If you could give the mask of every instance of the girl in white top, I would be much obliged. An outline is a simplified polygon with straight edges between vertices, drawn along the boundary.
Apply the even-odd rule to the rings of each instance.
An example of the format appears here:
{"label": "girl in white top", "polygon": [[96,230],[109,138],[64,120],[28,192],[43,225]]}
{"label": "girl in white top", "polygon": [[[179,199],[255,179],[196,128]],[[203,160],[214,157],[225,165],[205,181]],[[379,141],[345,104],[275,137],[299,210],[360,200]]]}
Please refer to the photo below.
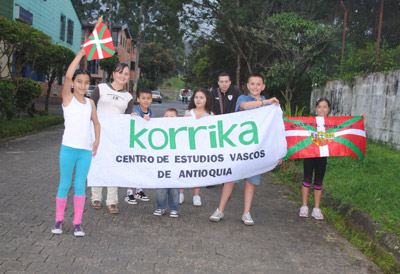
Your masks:
{"label": "girl in white top", "polygon": [[[84,97],[84,93],[88,90],[90,82],[90,74],[85,70],[75,70],[85,53],[84,49],[82,48],[69,66],[65,77],[65,81],[62,92],[62,105],[65,122],[65,127],[60,154],[60,181],[56,199],[56,214],[55,225],[51,233],[60,234],[63,232],[64,215],[67,202],[68,193],[71,186],[73,172],[75,166],[74,189],[74,209],[73,232],[75,236],[85,236],[82,226],[82,218],[85,201],[86,180],[89,170],[92,157],[96,154],[99,143],[100,133],[100,125],[97,117],[95,105],[93,101]],[[95,138],[94,144],[92,141],[91,128],[92,121],[94,126]],[[73,85],[73,94],[71,91],[71,85]],[[98,22],[102,22],[100,18]]]}
{"label": "girl in white top", "polygon": [[[200,88],[195,90],[188,107],[188,110],[186,110],[184,116],[194,117],[198,119],[205,116],[214,115],[212,111],[213,107],[213,99],[210,92],[204,88]],[[200,194],[200,187],[194,188],[193,205],[198,206],[202,205]],[[180,191],[179,201],[181,205],[184,201],[184,191],[183,187]]]}

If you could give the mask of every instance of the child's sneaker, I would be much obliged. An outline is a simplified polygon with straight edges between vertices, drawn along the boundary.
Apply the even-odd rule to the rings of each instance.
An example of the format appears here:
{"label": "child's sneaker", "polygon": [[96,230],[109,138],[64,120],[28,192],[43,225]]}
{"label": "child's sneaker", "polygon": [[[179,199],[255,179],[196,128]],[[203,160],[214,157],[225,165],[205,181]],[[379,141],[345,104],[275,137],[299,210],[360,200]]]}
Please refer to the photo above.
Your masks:
{"label": "child's sneaker", "polygon": [[135,197],[132,193],[131,195],[127,195],[125,198],[125,202],[129,204],[136,205],[137,203],[136,199],[135,201]]}
{"label": "child's sneaker", "polygon": [[254,225],[254,222],[249,212],[247,213],[241,216],[243,217],[241,218],[245,225],[251,226]]}
{"label": "child's sneaker", "polygon": [[135,192],[134,198],[144,201],[149,201],[149,199],[145,194],[143,191],[138,191],[140,192]]}
{"label": "child's sneaker", "polygon": [[211,215],[209,219],[211,220],[209,221],[217,222],[224,218],[224,213],[220,211],[219,211],[218,207],[215,212]]}
{"label": "child's sneaker", "polygon": [[308,218],[309,216],[308,211],[308,207],[306,206],[302,206],[300,209],[300,210],[299,216],[301,217]]}
{"label": "child's sneaker", "polygon": [[202,206],[201,197],[197,195],[198,196],[193,196],[193,205],[196,206]]}
{"label": "child's sneaker", "polygon": [[165,211],[165,209],[156,209],[153,214],[156,216],[160,216],[164,215]]}
{"label": "child's sneaker", "polygon": [[179,193],[179,204],[183,204],[184,200],[184,193]]}
{"label": "child's sneaker", "polygon": [[324,218],[324,216],[323,216],[321,211],[320,208],[313,208],[312,214],[312,218],[313,217],[318,220],[323,220]]}
{"label": "child's sneaker", "polygon": [[55,224],[54,228],[50,231],[54,234],[62,234],[63,232],[62,228],[63,224],[63,221],[57,221]]}
{"label": "child's sneaker", "polygon": [[85,236],[85,232],[83,231],[82,226],[81,224],[77,224],[79,225],[74,225],[73,231],[74,235],[74,236],[79,237]]}
{"label": "child's sneaker", "polygon": [[178,211],[174,211],[174,210],[170,212],[170,217],[175,218],[179,217],[178,216]]}

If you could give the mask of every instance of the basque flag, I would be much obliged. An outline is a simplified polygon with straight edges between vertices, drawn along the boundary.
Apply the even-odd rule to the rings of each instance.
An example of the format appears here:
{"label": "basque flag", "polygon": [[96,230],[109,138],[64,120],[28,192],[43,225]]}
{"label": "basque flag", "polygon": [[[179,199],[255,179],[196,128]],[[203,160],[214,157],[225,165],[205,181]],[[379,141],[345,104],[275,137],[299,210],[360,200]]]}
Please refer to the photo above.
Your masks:
{"label": "basque flag", "polygon": [[286,157],[282,160],[301,158],[323,157],[332,156],[350,156],[358,159],[364,162],[366,145],[366,136],[364,126],[364,118],[361,116],[347,116],[343,117],[291,117],[283,118],[285,127],[286,138],[288,147],[288,151]]}
{"label": "basque flag", "polygon": [[106,25],[101,22],[98,27],[92,32],[88,39],[84,44],[84,48],[88,61],[97,59],[101,59],[110,57],[115,54],[115,49],[113,43],[112,38],[108,29]]}

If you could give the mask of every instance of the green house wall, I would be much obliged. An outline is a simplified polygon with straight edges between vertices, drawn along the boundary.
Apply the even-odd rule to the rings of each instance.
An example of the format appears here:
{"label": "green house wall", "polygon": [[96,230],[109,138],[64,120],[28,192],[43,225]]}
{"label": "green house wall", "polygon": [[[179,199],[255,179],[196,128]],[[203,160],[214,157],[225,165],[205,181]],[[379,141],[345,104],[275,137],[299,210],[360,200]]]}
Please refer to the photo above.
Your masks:
{"label": "green house wall", "polygon": [[[79,51],[81,44],[81,38],[82,26],[74,8],[70,0],[14,0],[14,6],[18,5],[33,14],[33,18],[32,27],[38,29],[51,36],[54,43],[68,47],[76,53]],[[68,21],[69,19],[73,21],[73,35],[72,44],[67,42],[67,37]],[[62,15],[66,17],[64,42],[60,38],[61,18]],[[16,19],[16,8],[14,8],[14,19]]]}
{"label": "green house wall", "polygon": [[0,15],[6,17],[10,19],[13,19],[13,4],[14,0],[0,0]]}

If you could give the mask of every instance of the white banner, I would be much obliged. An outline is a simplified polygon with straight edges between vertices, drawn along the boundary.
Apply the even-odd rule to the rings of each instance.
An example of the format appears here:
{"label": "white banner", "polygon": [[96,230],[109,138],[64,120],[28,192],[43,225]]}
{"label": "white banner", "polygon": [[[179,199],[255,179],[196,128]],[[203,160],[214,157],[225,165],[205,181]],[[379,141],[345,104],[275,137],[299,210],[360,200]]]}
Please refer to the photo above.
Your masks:
{"label": "white banner", "polygon": [[219,184],[249,177],[269,171],[275,167],[280,159],[286,155],[287,149],[284,126],[280,107],[272,105],[265,107],[229,114],[214,116],[209,116],[198,119],[191,117],[163,118],[154,118],[148,121],[136,116],[124,115],[98,115],[101,126],[101,137],[97,155],[93,157],[88,177],[88,186],[111,186],[153,188],[188,188]]}

